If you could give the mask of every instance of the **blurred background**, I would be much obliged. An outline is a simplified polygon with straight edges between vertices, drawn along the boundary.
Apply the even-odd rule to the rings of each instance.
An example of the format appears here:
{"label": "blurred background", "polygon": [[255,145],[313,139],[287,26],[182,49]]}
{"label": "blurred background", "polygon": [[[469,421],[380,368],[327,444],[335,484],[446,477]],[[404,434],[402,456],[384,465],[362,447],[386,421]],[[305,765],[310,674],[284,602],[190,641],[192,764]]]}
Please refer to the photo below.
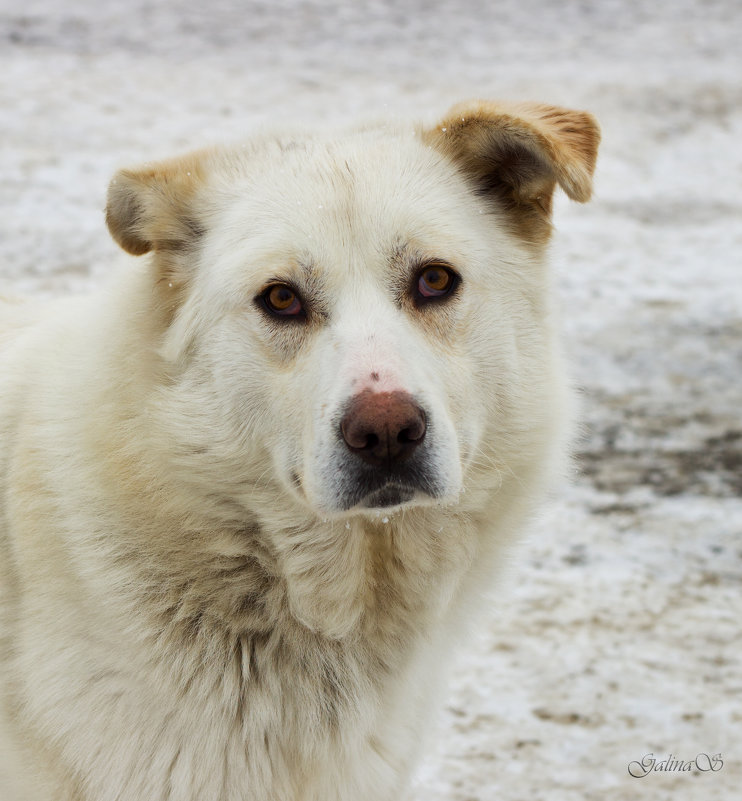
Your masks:
{"label": "blurred background", "polygon": [[[416,779],[415,801],[728,800],[738,798],[742,775],[742,242],[742,6],[738,0],[456,0],[372,0],[368,2],[145,0],[0,0],[0,292],[47,296],[97,285],[122,259],[104,229],[103,208],[107,181],[117,168],[214,142],[240,140],[266,127],[302,123],[311,127],[405,115],[432,121],[454,102],[471,97],[538,100],[593,111],[604,128],[594,202],[582,208],[561,197],[555,209],[554,282],[560,297],[564,334],[583,408],[572,482],[559,490],[530,532],[505,584],[494,596],[481,635],[460,658],[429,754]],[[652,752],[657,759],[694,760],[699,753],[722,754],[720,771],[660,772],[632,779],[627,764]]]}

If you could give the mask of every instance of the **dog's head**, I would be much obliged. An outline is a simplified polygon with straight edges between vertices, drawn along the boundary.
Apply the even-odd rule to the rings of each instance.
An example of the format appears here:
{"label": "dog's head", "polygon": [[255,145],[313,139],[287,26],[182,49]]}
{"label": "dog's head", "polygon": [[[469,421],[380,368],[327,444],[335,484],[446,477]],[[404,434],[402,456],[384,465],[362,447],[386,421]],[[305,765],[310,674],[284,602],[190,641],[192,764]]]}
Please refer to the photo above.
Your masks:
{"label": "dog's head", "polygon": [[551,196],[557,184],[578,201],[588,200],[599,135],[594,119],[584,113],[537,105],[509,106],[480,102],[456,106],[437,126],[410,128],[383,125],[332,138],[260,139],[243,147],[208,150],[172,161],[120,172],[110,186],[106,220],[116,241],[132,255],[152,252],[153,292],[163,324],[158,349],[169,369],[158,395],[168,394],[167,420],[173,455],[210,496],[223,495],[249,509],[256,494],[268,493],[272,503],[299,503],[321,516],[454,501],[468,485],[492,488],[506,472],[545,458],[559,412],[543,253],[550,231]]}

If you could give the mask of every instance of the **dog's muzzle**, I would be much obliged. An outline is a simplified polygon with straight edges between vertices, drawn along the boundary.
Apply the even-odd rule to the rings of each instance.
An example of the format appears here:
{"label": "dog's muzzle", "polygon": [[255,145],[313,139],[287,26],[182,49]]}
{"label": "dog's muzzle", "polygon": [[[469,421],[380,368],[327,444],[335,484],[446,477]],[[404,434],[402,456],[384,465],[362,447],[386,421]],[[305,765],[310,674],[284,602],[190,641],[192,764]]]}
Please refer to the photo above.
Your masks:
{"label": "dog's muzzle", "polygon": [[380,508],[394,506],[409,502],[419,491],[437,498],[441,490],[431,467],[427,446],[429,429],[428,418],[424,410],[410,394],[401,391],[383,392],[365,390],[349,400],[339,423],[339,437],[346,449],[341,459],[342,479],[340,483],[338,501],[341,508],[348,509],[358,505],[368,508]]}

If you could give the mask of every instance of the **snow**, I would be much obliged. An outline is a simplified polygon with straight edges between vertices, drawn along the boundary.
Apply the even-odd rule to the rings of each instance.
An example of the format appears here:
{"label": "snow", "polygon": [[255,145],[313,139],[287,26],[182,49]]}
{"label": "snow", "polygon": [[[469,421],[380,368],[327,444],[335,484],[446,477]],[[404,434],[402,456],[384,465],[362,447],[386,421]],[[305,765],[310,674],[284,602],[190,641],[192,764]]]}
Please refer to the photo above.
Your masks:
{"label": "snow", "polygon": [[[0,288],[43,296],[82,289],[104,279],[120,256],[105,232],[102,210],[106,185],[115,168],[217,141],[239,141],[268,123],[342,124],[362,117],[407,114],[432,120],[454,102],[474,96],[540,100],[593,110],[605,129],[593,203],[585,207],[557,202],[553,268],[584,421],[571,485],[562,487],[527,537],[505,583],[494,596],[480,636],[461,655],[435,741],[416,779],[415,801],[651,801],[737,798],[742,780],[742,598],[742,147],[742,7],[737,0],[457,0],[370,0],[366,3],[280,0],[276,2],[103,0],[0,0]],[[658,772],[632,779],[626,766],[651,752],[659,759],[693,760],[698,753],[721,754],[725,764],[719,772]]]}

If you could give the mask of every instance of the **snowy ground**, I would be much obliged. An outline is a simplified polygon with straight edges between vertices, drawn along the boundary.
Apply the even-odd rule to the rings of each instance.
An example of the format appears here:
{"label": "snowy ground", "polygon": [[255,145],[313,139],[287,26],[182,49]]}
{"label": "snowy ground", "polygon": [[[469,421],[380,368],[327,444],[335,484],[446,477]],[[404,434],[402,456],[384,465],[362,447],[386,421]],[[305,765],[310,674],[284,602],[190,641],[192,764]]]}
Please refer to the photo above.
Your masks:
{"label": "snowy ground", "polygon": [[[361,2],[194,0],[155,3],[142,0],[0,0],[0,285],[41,295],[82,288],[102,279],[119,256],[103,229],[104,189],[114,168],[209,142],[236,139],[264,124],[302,119],[312,124],[343,123],[366,114],[410,113],[432,118],[454,101],[473,96],[538,99],[593,110],[605,128],[595,201],[587,208],[558,203],[555,268],[576,382],[582,388],[584,429],[573,479],[533,528],[508,585],[492,604],[489,625],[462,660],[442,719],[440,743],[420,772],[415,801],[683,801],[739,798],[742,775],[742,242],[742,7],[737,0],[455,0],[372,0]],[[663,772],[632,779],[626,766],[650,753],[661,759],[692,760],[700,753],[721,754],[725,765],[719,772]]]}

